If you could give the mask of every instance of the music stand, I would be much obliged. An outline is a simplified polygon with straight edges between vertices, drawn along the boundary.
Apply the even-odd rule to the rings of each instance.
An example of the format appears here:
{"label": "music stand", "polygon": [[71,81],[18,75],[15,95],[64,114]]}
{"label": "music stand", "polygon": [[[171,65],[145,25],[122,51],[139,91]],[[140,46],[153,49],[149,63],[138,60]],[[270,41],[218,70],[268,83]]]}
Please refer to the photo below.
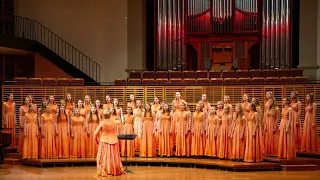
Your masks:
{"label": "music stand", "polygon": [[133,172],[127,169],[127,157],[128,159],[127,150],[127,141],[129,140],[133,140],[138,136],[135,134],[121,134],[123,135],[119,135],[117,136],[119,140],[125,140],[126,147],[125,148],[126,155],[125,158],[126,156],[126,161],[125,165],[126,167],[125,172],[128,173],[132,173],[133,175]]}

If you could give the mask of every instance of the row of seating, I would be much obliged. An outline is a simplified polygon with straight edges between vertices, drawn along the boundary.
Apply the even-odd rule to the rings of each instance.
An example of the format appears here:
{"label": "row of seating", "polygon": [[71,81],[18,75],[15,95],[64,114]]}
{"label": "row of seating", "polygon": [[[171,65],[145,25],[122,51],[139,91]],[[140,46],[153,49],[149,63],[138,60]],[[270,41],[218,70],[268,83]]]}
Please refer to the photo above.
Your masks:
{"label": "row of seating", "polygon": [[239,84],[243,85],[250,84],[262,84],[260,85],[267,84],[298,84],[307,83],[308,80],[307,77],[299,76],[295,77],[266,77],[268,78],[260,77],[256,77],[252,78],[248,77],[234,78],[196,78],[198,79],[192,78],[173,78],[169,79],[165,78],[150,79],[146,78],[142,79],[121,79],[115,80],[115,85],[119,86],[123,86],[127,85],[132,86],[138,86],[142,85],[146,86],[159,85],[224,85],[228,84],[233,85]]}
{"label": "row of seating", "polygon": [[230,70],[219,71],[215,70],[207,71],[208,70],[188,71],[142,71],[144,72],[133,71],[129,73],[129,79],[157,79],[162,78],[166,79],[179,78],[185,79],[186,78],[210,78],[208,79],[215,78],[239,78],[252,77],[250,78],[259,77],[280,77],[278,78],[285,77],[292,77],[303,76],[303,70],[299,69],[277,69],[279,70],[271,69],[262,70],[258,69],[254,69],[252,70],[236,70],[238,71]]}
{"label": "row of seating", "polygon": [[84,79],[82,78],[33,78],[19,77],[15,77],[14,80],[14,84],[19,85],[84,85]]}

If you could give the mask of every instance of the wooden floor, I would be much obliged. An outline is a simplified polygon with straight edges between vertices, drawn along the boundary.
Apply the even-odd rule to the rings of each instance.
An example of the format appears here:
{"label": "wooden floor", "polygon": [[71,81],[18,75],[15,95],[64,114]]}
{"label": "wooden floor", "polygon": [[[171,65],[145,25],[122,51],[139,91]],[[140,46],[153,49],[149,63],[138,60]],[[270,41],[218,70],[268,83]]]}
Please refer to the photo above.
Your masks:
{"label": "wooden floor", "polygon": [[128,175],[105,178],[94,178],[96,171],[96,167],[92,166],[68,167],[44,168],[39,168],[24,166],[19,166],[5,165],[0,171],[0,180],[20,180],[24,179],[37,180],[43,179],[66,180],[93,180],[97,179],[120,180],[124,179],[129,180],[145,180],[143,179],[162,180],[167,179],[174,180],[178,180],[182,179],[187,180],[257,180],[255,179],[264,180],[315,180],[320,178],[320,171],[304,172],[297,171],[293,172],[276,171],[244,172],[238,172],[222,171],[209,169],[166,167],[154,167],[142,166],[130,167],[130,169],[135,174],[128,174]]}

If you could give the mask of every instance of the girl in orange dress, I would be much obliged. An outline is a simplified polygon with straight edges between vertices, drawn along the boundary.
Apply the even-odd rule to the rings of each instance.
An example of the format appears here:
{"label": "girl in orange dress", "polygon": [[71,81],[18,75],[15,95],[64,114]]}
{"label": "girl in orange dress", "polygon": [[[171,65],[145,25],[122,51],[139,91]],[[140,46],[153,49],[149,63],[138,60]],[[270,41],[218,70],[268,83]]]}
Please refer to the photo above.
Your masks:
{"label": "girl in orange dress", "polygon": [[[128,114],[124,115],[124,119],[123,134],[134,134],[133,125],[133,121],[134,117],[133,116],[132,107],[128,106],[127,109],[127,113]],[[124,151],[121,151],[121,156],[124,157],[126,156],[126,152],[128,157],[134,157],[135,155],[135,151],[134,140],[127,140],[127,143],[126,141],[122,141],[121,144],[122,147],[120,148]]]}
{"label": "girl in orange dress", "polygon": [[280,117],[280,111],[278,107],[274,98],[271,98],[268,102],[268,109],[266,109],[264,117],[264,143],[264,154],[267,156],[277,156],[278,151],[278,147],[279,143],[278,144],[279,137],[278,124]]}
{"label": "girl in orange dress", "polygon": [[202,135],[201,136],[203,143],[202,141],[203,147],[204,149],[206,145],[206,139],[207,141],[206,134],[206,130],[205,126],[207,121],[208,115],[209,114],[207,110],[204,108],[204,104],[202,100],[201,100],[197,103],[199,104],[202,111],[204,115],[204,130]]}
{"label": "girl in orange dress", "polygon": [[[267,92],[266,93],[266,101],[264,105],[263,116],[263,121],[262,119],[263,126],[261,127],[265,127],[266,120],[268,112],[269,108],[270,110],[271,101],[274,101],[276,103],[275,98],[273,96],[273,92],[269,91]],[[263,136],[265,132],[265,128],[263,131]]]}
{"label": "girl in orange dress", "polygon": [[66,113],[67,109],[64,108],[66,107],[61,105],[57,116],[57,127],[56,125],[57,130],[55,131],[59,132],[57,134],[57,145],[58,157],[61,158],[69,158],[70,153],[69,152],[70,148],[69,135],[70,129],[69,116],[67,112]]}
{"label": "girl in orange dress", "polygon": [[113,101],[113,107],[116,112],[116,114],[118,118],[118,119],[121,123],[119,125],[119,134],[122,134],[123,132],[123,125],[122,127],[123,121],[123,116],[122,107],[119,106],[119,102],[117,98],[114,98]]}
{"label": "girl in orange dress", "polygon": [[156,125],[155,123],[156,129],[154,137],[155,136],[156,149],[158,149],[159,143],[159,135],[157,129],[157,128],[159,125],[159,123],[157,117],[157,113],[160,109],[161,107],[159,99],[156,97],[154,97],[154,102],[152,106],[151,107],[152,112],[155,116],[155,121]]}
{"label": "girl in orange dress", "polygon": [[37,104],[36,104],[34,99],[32,95],[30,94],[26,96],[28,97],[30,101],[30,105],[31,103],[34,107],[33,110],[36,111],[37,111]]}
{"label": "girl in orange dress", "polygon": [[48,106],[49,105],[51,110],[50,114],[51,112],[52,116],[53,114],[55,119],[58,112],[58,106],[55,102],[54,96],[50,95],[49,98]]}
{"label": "girl in orange dress", "polygon": [[46,108],[48,104],[48,101],[45,97],[44,99],[43,97],[41,106],[38,110],[38,117],[37,115],[38,119],[37,121],[38,129],[38,148],[39,148],[38,152],[41,153],[42,142],[42,138],[41,123],[41,115],[45,113],[46,112]]}
{"label": "girl in orange dress", "polygon": [[[179,117],[177,115],[180,111],[180,104],[182,101],[185,105],[186,103],[185,101],[181,99],[181,95],[180,92],[176,92],[175,94],[175,98],[172,102],[172,105],[171,106],[174,113],[172,121],[173,125],[172,130],[174,132],[176,131],[177,119],[175,118]],[[176,145],[176,134],[175,134],[172,136],[174,145]]]}
{"label": "girl in orange dress", "polygon": [[163,109],[158,115],[158,119],[159,127],[158,125],[159,139],[159,155],[161,156],[165,156],[169,157],[172,155],[173,151],[173,143],[171,135],[172,135],[172,118],[169,112],[169,107],[167,103],[165,103],[163,107]]}
{"label": "girl in orange dress", "polygon": [[249,98],[247,94],[244,94],[243,96],[242,107],[244,114],[248,120],[248,116],[250,111],[249,104],[250,106],[249,99]]}
{"label": "girl in orange dress", "polygon": [[103,104],[103,110],[109,110],[109,108],[113,106],[111,97],[108,95],[106,95],[106,102],[107,103]]}
{"label": "girl in orange dress", "polygon": [[72,97],[70,93],[67,93],[65,99],[65,104],[66,102],[65,107],[66,111],[68,114],[69,118],[71,118],[73,112],[75,107],[75,103],[73,102]]}
{"label": "girl in orange dress", "polygon": [[37,136],[38,136],[37,117],[36,111],[33,109],[35,108],[31,103],[29,107],[29,111],[26,115],[25,113],[24,133],[25,138],[24,139],[24,147],[23,149],[22,158],[27,159],[37,159],[38,157],[38,140]]}
{"label": "girl in orange dress", "polygon": [[79,115],[83,117],[84,118],[86,118],[86,111],[83,105],[83,101],[82,100],[78,100],[77,107],[79,111]]}
{"label": "girl in orange dress", "polygon": [[262,154],[263,150],[263,146],[261,132],[259,124],[259,116],[257,112],[256,107],[254,103],[251,103],[249,106],[250,112],[246,121],[247,125],[245,131],[246,129],[246,140],[244,160],[246,162],[259,162],[263,160],[263,156]]}
{"label": "girl in orange dress", "polygon": [[215,113],[215,107],[213,106],[214,107],[210,107],[209,115],[207,119],[206,126],[206,138],[205,155],[211,157],[216,157],[218,156],[218,152],[219,144],[217,144],[217,138],[219,127],[219,118]]}
{"label": "girl in orange dress", "polygon": [[190,140],[188,134],[189,130],[190,132],[191,121],[191,117],[190,113],[187,108],[187,104],[184,102],[180,102],[180,105],[179,112],[176,113],[177,118],[175,119],[177,120],[176,125],[176,131],[175,129],[176,137],[176,156],[188,156],[190,155],[189,148]]}
{"label": "girl in orange dress", "polygon": [[46,108],[46,112],[45,113],[41,115],[41,121],[40,119],[42,138],[42,144],[40,158],[45,159],[57,158],[56,141],[56,134],[58,133],[56,130],[56,124],[54,120],[54,116],[52,113],[52,111],[50,106],[49,104]]}
{"label": "girl in orange dress", "polygon": [[137,100],[136,107],[137,108],[133,110],[134,121],[133,125],[134,129],[134,133],[138,136],[135,139],[135,150],[139,150],[140,148],[140,143],[142,132],[141,123],[142,125],[142,116],[143,114],[141,106],[141,101],[139,100]]}
{"label": "girl in orange dress", "polygon": [[202,109],[199,103],[196,104],[196,109],[192,116],[193,116],[192,123],[191,131],[192,133],[191,155],[194,156],[203,156],[204,154],[203,135],[205,128],[205,124],[206,120],[205,115],[202,111]]}
{"label": "girl in orange dress", "polygon": [[95,131],[94,134],[96,141],[97,144],[99,144],[98,152],[97,157],[97,172],[96,177],[100,177],[120,175],[124,175],[126,174],[122,167],[122,165],[118,143],[117,133],[117,128],[120,122],[114,120],[110,118],[111,112],[104,110],[103,115],[104,113],[104,118],[105,120],[100,122],[99,125]]}
{"label": "girl in orange dress", "polygon": [[95,102],[95,107],[99,115],[100,119],[104,118],[103,117],[103,108],[102,108],[100,100],[97,99]]}
{"label": "girl in orange dress", "polygon": [[6,129],[10,129],[8,131],[8,133],[12,135],[12,140],[11,138],[12,143],[11,143],[10,147],[16,147],[16,134],[15,130],[16,122],[16,115],[15,104],[13,101],[13,94],[8,94],[4,103],[3,102],[2,115],[4,124]]}
{"label": "girl in orange dress", "polygon": [[24,142],[24,136],[25,138],[24,131],[25,115],[29,110],[30,102],[29,98],[26,97],[24,101],[24,105],[20,107],[19,111],[19,115],[20,129],[18,143],[18,152],[21,153],[23,152]]}
{"label": "girl in orange dress", "polygon": [[232,104],[230,102],[230,97],[227,95],[225,95],[224,98],[224,107],[228,106],[230,110],[229,115],[233,116],[231,115],[233,115],[233,111]]}
{"label": "girl in orange dress", "polygon": [[204,106],[203,105],[203,109],[207,111],[208,113],[210,110],[211,106],[209,102],[207,100],[207,95],[205,94],[203,94],[201,100]]}
{"label": "girl in orange dress", "polygon": [[262,123],[263,118],[263,114],[259,98],[252,98],[251,103],[254,103],[256,106],[257,112],[259,116],[259,123],[260,127],[263,127],[263,121]]}
{"label": "girl in orange dress", "polygon": [[89,95],[86,95],[84,98],[84,103],[83,103],[85,110],[85,117],[87,117],[90,113],[92,105],[91,99]]}
{"label": "girl in orange dress", "polygon": [[95,141],[94,134],[94,132],[98,126],[98,125],[100,121],[100,116],[96,108],[97,107],[92,106],[91,109],[90,114],[88,114],[86,121],[87,133],[86,131],[88,141],[86,145],[88,148],[88,150],[86,156],[87,157],[91,158],[96,157],[98,151],[98,147]]}
{"label": "girl in orange dress", "polygon": [[136,107],[136,101],[134,95],[133,96],[131,93],[129,102],[127,102],[127,108],[128,106],[132,107],[133,111]]}
{"label": "girl in orange dress", "polygon": [[292,93],[291,91],[291,103],[292,113],[293,129],[294,135],[295,147],[297,151],[300,151],[301,149],[301,138],[302,140],[301,133],[301,128],[300,123],[301,123],[300,119],[301,113],[301,104],[299,100],[298,93],[297,91],[293,91]]}
{"label": "girl in orange dress", "polygon": [[279,145],[278,152],[278,158],[283,159],[291,159],[296,158],[296,154],[294,138],[294,131],[293,131],[295,124],[293,123],[292,114],[292,110],[290,107],[290,102],[289,98],[284,98],[282,102],[283,107],[282,110],[282,117],[279,129],[280,131]]}
{"label": "girl in orange dress", "polygon": [[319,139],[317,122],[316,117],[316,105],[314,102],[314,97],[313,93],[309,93],[306,97],[306,102],[305,113],[305,119],[303,123],[303,131],[302,136],[301,149],[302,151],[311,152],[319,152],[320,150],[320,144]]}
{"label": "girl in orange dress", "polygon": [[141,129],[142,129],[141,133],[140,152],[140,157],[154,157],[156,154],[156,148],[154,136],[155,128],[156,122],[155,124],[154,118],[155,120],[154,115],[152,112],[150,103],[147,103],[146,102],[144,111],[143,116],[141,123]]}
{"label": "girl in orange dress", "polygon": [[80,116],[80,110],[77,108],[76,107],[74,111],[74,115],[71,119],[71,147],[70,157],[73,158],[78,158],[85,157],[85,139],[84,141],[85,135],[84,136],[85,130],[85,118],[82,116]]}
{"label": "girl in orange dress", "polygon": [[236,104],[235,109],[235,115],[233,118],[233,124],[231,136],[232,140],[232,159],[237,160],[243,160],[244,156],[245,147],[244,144],[244,138],[243,140],[244,134],[244,124],[246,121],[242,108],[241,104]]}
{"label": "girl in orange dress", "polygon": [[220,140],[219,143],[220,143],[219,150],[219,158],[222,159],[230,159],[232,156],[232,142],[230,138],[231,134],[231,129],[230,129],[232,121],[232,119],[230,115],[230,108],[229,106],[225,106],[224,109],[224,113],[221,119],[221,125],[219,135]]}

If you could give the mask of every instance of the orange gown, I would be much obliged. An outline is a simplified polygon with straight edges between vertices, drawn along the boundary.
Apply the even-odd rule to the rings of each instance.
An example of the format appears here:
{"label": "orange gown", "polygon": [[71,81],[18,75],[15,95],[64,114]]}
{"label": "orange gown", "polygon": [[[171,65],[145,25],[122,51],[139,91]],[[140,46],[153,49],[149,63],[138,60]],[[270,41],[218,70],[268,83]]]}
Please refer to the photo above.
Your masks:
{"label": "orange gown", "polygon": [[25,120],[24,122],[25,116],[25,115],[28,111],[29,108],[25,109],[24,106],[22,106],[20,107],[22,112],[21,115],[20,120],[22,127],[20,127],[19,137],[18,142],[18,152],[22,153],[23,152],[24,142],[24,136],[25,138],[24,131],[24,126]]}
{"label": "orange gown", "polygon": [[69,139],[70,141],[69,137],[67,117],[68,115],[61,113],[60,115],[60,119],[57,123],[58,133],[57,139],[57,143],[58,157],[61,158],[69,158],[70,153],[69,152],[70,149],[69,144],[70,146]]}
{"label": "orange gown", "polygon": [[153,132],[154,128],[154,123],[152,115],[149,113],[147,113],[145,117],[144,116],[142,131],[142,137],[140,143],[140,157],[154,157],[156,154],[156,148],[154,136]]}
{"label": "orange gown", "polygon": [[[290,118],[290,113],[292,112],[290,108],[287,109],[283,108],[282,111],[282,118],[279,129],[280,129],[280,133],[278,153],[278,158],[285,159],[291,159],[296,158],[296,154],[294,136],[294,127],[295,125],[292,118],[292,113]],[[288,132],[286,131],[287,127],[288,126],[289,126],[289,130]],[[291,121],[290,119],[291,117]]]}
{"label": "orange gown", "polygon": [[99,125],[95,131],[94,134],[96,137],[99,133],[100,134],[99,143],[99,145],[97,157],[97,172],[96,177],[102,177],[109,176],[122,175],[126,174],[122,167],[122,163],[121,161],[119,148],[117,135],[116,134],[116,127],[119,123],[119,121],[114,121],[116,120],[108,119],[110,120],[101,121]]}
{"label": "orange gown", "polygon": [[[313,106],[316,106],[315,104],[312,106],[310,105],[308,105],[305,109],[305,119],[303,125],[303,131],[302,136],[301,149],[302,151],[311,152],[319,152],[320,150],[320,145],[318,131],[318,127],[316,122],[314,113],[316,113],[315,110],[315,108]],[[314,122],[316,126],[312,127],[312,125]]]}
{"label": "orange gown", "polygon": [[[121,151],[121,156],[125,157],[127,152],[127,157],[134,157],[135,155],[135,151],[134,140],[127,140],[127,144],[126,145],[126,141],[121,141],[121,149],[124,151]],[[134,134],[133,125],[133,115],[124,115],[124,119],[125,123],[123,127],[123,134]],[[126,153],[125,148],[127,151]]]}
{"label": "orange gown", "polygon": [[[160,107],[160,104],[155,104],[151,106],[151,109],[156,118],[157,118],[157,113],[160,109],[161,105]],[[158,149],[159,145],[159,134],[157,130],[154,135],[156,145],[156,149]],[[158,130],[159,127],[159,121],[160,120],[156,119],[156,125],[155,125]]]}
{"label": "orange gown", "polygon": [[230,138],[229,137],[231,122],[231,117],[228,115],[223,115],[222,117],[220,130],[219,135],[220,140],[219,143],[220,143],[219,150],[219,158],[222,159],[230,159],[232,156],[232,142]]}
{"label": "orange gown", "polygon": [[86,157],[92,158],[97,156],[98,149],[98,145],[97,145],[95,140],[94,137],[94,133],[96,129],[98,126],[98,119],[97,115],[93,114],[92,117],[92,118],[88,123],[88,133],[89,131],[88,139],[88,143],[85,145],[88,146],[88,151],[86,155]]}
{"label": "orange gown", "polygon": [[[175,111],[173,112],[172,119],[172,132],[174,132],[175,132],[177,127],[176,128],[177,124],[177,119],[178,115],[176,114],[180,113],[180,104],[181,100],[178,101],[174,100],[173,99],[172,106],[176,107],[175,108]],[[177,134],[173,133],[172,136],[173,145],[175,146],[176,144],[176,135]]]}
{"label": "orange gown", "polygon": [[23,149],[22,158],[31,159],[37,159],[38,157],[38,141],[37,134],[38,136],[37,130],[38,132],[37,121],[37,114],[35,113],[28,113],[25,115],[26,123],[24,127],[25,138],[24,139],[24,145]]}
{"label": "orange gown", "polygon": [[299,102],[295,102],[297,103],[292,102],[291,104],[292,112],[293,129],[294,134],[295,148],[298,151],[302,150],[301,149],[301,139],[302,141],[301,132],[300,118],[299,113],[299,107],[301,107],[301,103]]}
{"label": "orange gown", "polygon": [[105,103],[107,104],[103,104],[103,110],[109,110],[110,107],[113,107],[113,104],[111,103]]}
{"label": "orange gown", "polygon": [[203,135],[202,137],[204,130],[204,120],[205,122],[204,113],[202,112],[194,112],[193,115],[192,137],[191,150],[191,155],[194,156],[203,156],[204,154]]}
{"label": "orange gown", "polygon": [[244,157],[245,146],[244,145],[244,138],[243,140],[244,134],[244,124],[246,121],[244,116],[242,117],[240,116],[236,118],[234,123],[232,139],[232,159],[243,159]]}
{"label": "orange gown", "polygon": [[81,157],[85,157],[85,142],[84,137],[85,139],[84,129],[83,125],[85,120],[82,116],[73,116],[71,122],[71,131],[73,135],[73,137],[71,141],[72,150],[70,153],[70,157],[75,158]]}
{"label": "orange gown", "polygon": [[164,114],[161,113],[159,121],[159,131],[161,131],[161,135],[159,132],[159,155],[168,157],[172,155],[173,153],[173,143],[170,131],[172,131],[171,126],[171,116],[169,113],[168,115]]}
{"label": "orange gown", "polygon": [[56,138],[55,135],[56,129],[54,124],[53,115],[51,114],[45,113],[41,115],[42,121],[42,126],[41,130],[43,138],[42,137],[41,152],[40,156],[42,159],[46,159],[57,158],[56,142]]}
{"label": "orange gown", "polygon": [[9,129],[8,132],[8,133],[12,135],[12,144],[9,146],[14,147],[16,147],[16,134],[15,130],[16,122],[15,107],[15,103],[13,102],[4,102],[3,104],[4,120],[5,124],[5,128]]}
{"label": "orange gown", "polygon": [[208,156],[213,157],[217,157],[218,155],[218,151],[219,145],[217,139],[218,141],[217,135],[218,137],[219,118],[219,117],[215,115],[213,116],[209,116],[208,119],[208,125],[206,133],[207,136],[205,150],[205,155]]}
{"label": "orange gown", "polygon": [[135,150],[139,150],[140,148],[141,134],[142,130],[141,126],[142,116],[142,112],[141,108],[137,108],[136,110],[135,108],[133,112],[135,117],[134,118],[134,124],[133,122],[134,128],[134,132],[137,136],[134,141],[135,141]]}
{"label": "orange gown", "polygon": [[57,104],[50,103],[49,106],[50,106],[50,110],[51,114],[55,115],[55,113],[56,115],[58,111],[58,107]]}
{"label": "orange gown", "polygon": [[177,119],[176,126],[176,156],[189,156],[190,154],[189,150],[190,138],[188,135],[189,127],[189,121],[188,117],[189,115],[187,111],[184,111],[177,113],[178,118],[177,116],[176,121]]}
{"label": "orange gown", "polygon": [[[263,160],[263,156],[262,154],[263,150],[263,146],[261,132],[261,131],[258,124],[257,126],[258,120],[257,118],[256,120],[256,115],[258,119],[258,113],[256,112],[254,113],[250,113],[247,120],[246,136],[246,140],[244,160],[246,162],[259,162]],[[255,132],[255,137],[254,134],[254,130]]]}
{"label": "orange gown", "polygon": [[135,102],[128,102],[127,105],[128,108],[129,106],[133,109],[132,110],[136,109],[136,107]]}
{"label": "orange gown", "polygon": [[268,156],[277,156],[278,152],[278,148],[279,142],[278,143],[279,137],[278,124],[277,119],[279,118],[279,114],[280,112],[278,108],[274,109],[270,109],[266,111],[265,110],[264,121],[264,137],[263,135],[264,141],[264,154]]}

